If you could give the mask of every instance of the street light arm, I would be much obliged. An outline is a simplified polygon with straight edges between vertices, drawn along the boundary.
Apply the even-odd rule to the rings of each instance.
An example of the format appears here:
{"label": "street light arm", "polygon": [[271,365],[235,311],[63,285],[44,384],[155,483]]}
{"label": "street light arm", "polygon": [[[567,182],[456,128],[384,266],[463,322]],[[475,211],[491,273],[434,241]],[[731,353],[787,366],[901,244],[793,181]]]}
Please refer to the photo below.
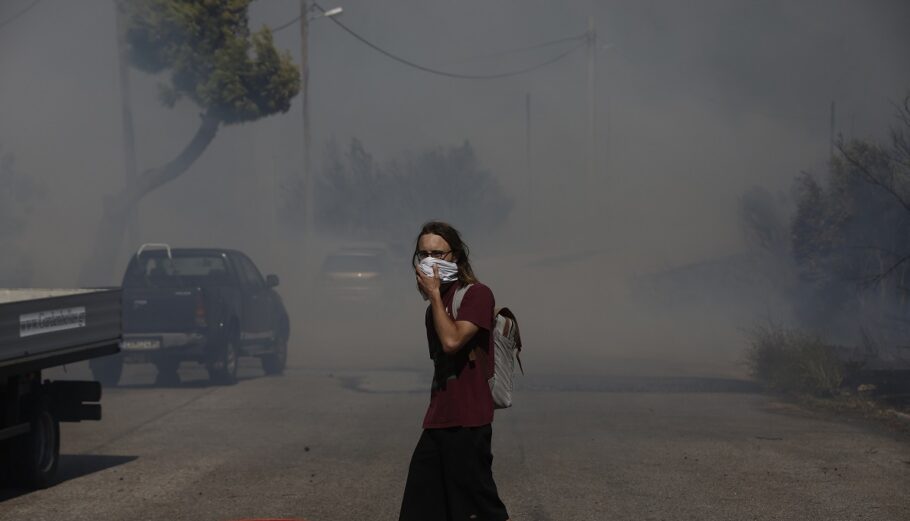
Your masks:
{"label": "street light arm", "polygon": [[324,11],[322,16],[329,18],[335,16],[341,15],[344,11],[343,7],[338,7],[325,11]]}
{"label": "street light arm", "polygon": [[[326,10],[316,3],[312,3],[308,8],[307,11],[320,11],[321,13],[315,16],[307,17],[307,22],[322,18],[330,18],[342,15],[345,10],[341,7],[337,7],[332,9]],[[291,20],[280,25],[271,28],[272,33],[278,32],[298,23],[301,19],[302,15],[299,15]]]}

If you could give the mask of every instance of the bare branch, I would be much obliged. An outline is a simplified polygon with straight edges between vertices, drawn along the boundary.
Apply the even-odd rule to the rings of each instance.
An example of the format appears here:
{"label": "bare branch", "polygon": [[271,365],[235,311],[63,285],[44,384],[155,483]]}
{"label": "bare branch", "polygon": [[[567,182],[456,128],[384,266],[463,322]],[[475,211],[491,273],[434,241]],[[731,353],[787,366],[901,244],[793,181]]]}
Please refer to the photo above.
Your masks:
{"label": "bare branch", "polygon": [[890,249],[879,246],[873,245],[846,245],[842,248],[853,250],[863,250],[872,251],[880,253],[884,253],[893,256],[900,256],[897,252]]}
{"label": "bare branch", "polygon": [[900,258],[884,271],[871,276],[861,278],[860,281],[865,286],[875,286],[882,283],[886,279],[896,270],[902,265],[910,260],[910,255],[907,255]]}
{"label": "bare branch", "polygon": [[910,93],[904,98],[902,110],[899,111],[899,117],[904,121],[905,125],[910,126]]}
{"label": "bare branch", "polygon": [[891,129],[890,133],[891,137],[892,145],[894,152],[892,160],[901,166],[910,169],[910,139],[907,139],[902,129]]}
{"label": "bare branch", "polygon": [[856,168],[860,173],[861,177],[869,183],[882,189],[889,194],[893,196],[906,211],[910,213],[910,203],[896,191],[894,187],[885,183],[869,170],[867,166],[847,152],[846,147],[843,146],[843,143],[838,143],[837,148],[841,155],[848,163]]}

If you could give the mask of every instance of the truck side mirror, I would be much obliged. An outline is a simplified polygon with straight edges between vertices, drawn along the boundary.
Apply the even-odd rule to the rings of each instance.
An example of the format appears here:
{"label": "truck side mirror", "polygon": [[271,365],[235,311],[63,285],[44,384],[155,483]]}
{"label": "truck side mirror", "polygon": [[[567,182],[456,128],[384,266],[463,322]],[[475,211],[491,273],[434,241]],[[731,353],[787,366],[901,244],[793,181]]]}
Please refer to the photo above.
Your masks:
{"label": "truck side mirror", "polygon": [[277,275],[271,274],[266,276],[266,283],[268,287],[277,287],[279,284],[279,279]]}

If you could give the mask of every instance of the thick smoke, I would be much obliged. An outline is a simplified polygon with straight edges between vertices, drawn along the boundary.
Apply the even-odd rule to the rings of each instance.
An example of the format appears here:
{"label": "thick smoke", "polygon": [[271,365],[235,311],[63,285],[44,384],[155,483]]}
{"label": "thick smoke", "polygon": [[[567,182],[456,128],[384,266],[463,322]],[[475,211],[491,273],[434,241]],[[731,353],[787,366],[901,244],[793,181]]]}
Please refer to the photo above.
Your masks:
{"label": "thick smoke", "polygon": [[[763,273],[749,258],[736,212],[741,195],[757,185],[773,193],[788,189],[798,172],[825,164],[829,152],[830,101],[837,101],[836,131],[848,136],[880,138],[889,125],[895,102],[910,88],[907,2],[700,2],[478,1],[446,2],[345,0],[343,23],[386,48],[421,64],[462,73],[486,74],[532,65],[567,48],[559,47],[509,54],[495,52],[586,32],[590,16],[596,22],[596,169],[588,176],[589,107],[586,49],[529,75],[498,80],[470,81],[431,75],[386,59],[323,18],[310,24],[313,171],[321,172],[324,144],[358,139],[382,162],[434,147],[471,142],[479,159],[515,203],[505,225],[488,234],[465,237],[474,249],[478,275],[494,289],[499,303],[514,307],[538,367],[568,372],[741,372],[742,328],[764,313],[788,313]],[[10,247],[33,260],[30,285],[72,286],[88,253],[105,198],[123,186],[122,149],[114,8],[109,0],[65,2],[47,0],[0,31],[0,150],[15,155],[17,172],[32,177],[45,190]],[[280,221],[282,192],[302,161],[300,98],[288,114],[252,124],[226,128],[187,174],[141,202],[139,242],[167,242],[174,245],[236,247],[249,253],[264,271],[279,273],[298,335],[291,364],[374,366],[423,363],[422,305],[410,277],[408,256],[395,259],[393,280],[401,282],[401,297],[365,310],[338,309],[317,323],[311,281],[322,256],[350,239],[324,235],[308,244]],[[184,101],[171,111],[158,103],[158,79],[131,71],[139,169],[166,163],[190,139],[198,122],[198,109]],[[256,2],[251,10],[252,26],[276,26],[298,15],[299,1]],[[275,34],[276,45],[299,56],[299,31],[293,26]],[[531,94],[531,169],[526,161],[526,95]],[[0,3],[0,20],[22,8],[24,0]],[[410,248],[415,237],[402,233],[393,242]]]}

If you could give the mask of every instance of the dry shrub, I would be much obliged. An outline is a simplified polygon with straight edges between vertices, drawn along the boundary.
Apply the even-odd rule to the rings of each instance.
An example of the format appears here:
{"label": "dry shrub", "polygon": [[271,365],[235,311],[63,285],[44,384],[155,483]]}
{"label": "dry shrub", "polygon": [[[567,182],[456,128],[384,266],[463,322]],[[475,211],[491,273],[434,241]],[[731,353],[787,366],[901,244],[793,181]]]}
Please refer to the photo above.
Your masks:
{"label": "dry shrub", "polygon": [[844,366],[837,356],[833,347],[825,344],[818,335],[795,329],[789,329],[770,323],[757,326],[747,332],[750,344],[747,361],[753,376],[772,389],[783,392],[821,396],[830,396],[836,394],[843,380]]}

